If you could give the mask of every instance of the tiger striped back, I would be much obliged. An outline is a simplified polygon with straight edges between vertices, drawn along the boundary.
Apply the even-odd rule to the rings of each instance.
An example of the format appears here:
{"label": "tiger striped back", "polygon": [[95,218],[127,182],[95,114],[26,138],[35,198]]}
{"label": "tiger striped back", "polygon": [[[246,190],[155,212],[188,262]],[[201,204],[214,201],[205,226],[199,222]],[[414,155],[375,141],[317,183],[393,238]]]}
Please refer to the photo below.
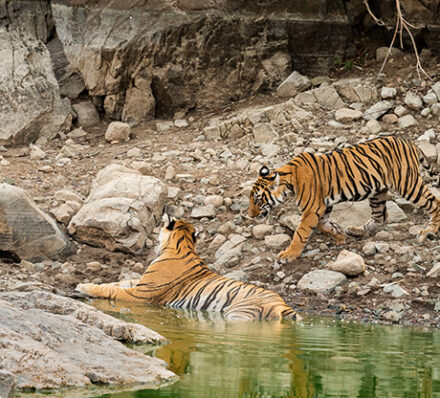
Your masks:
{"label": "tiger striped back", "polygon": [[161,232],[160,255],[149,266],[139,281],[103,284],[84,284],[78,285],[77,290],[94,297],[99,297],[117,300],[134,301],[165,305],[173,308],[192,309],[223,312],[227,319],[266,319],[297,318],[296,312],[288,306],[278,294],[260,287],[227,278],[210,271],[195,251],[195,231],[193,225],[184,220],[172,220]]}
{"label": "tiger striped back", "polygon": [[288,192],[293,192],[297,204],[302,214],[302,219],[289,247],[278,255],[278,259],[294,260],[300,255],[313,229],[317,227],[323,232],[332,235],[338,243],[345,243],[345,235],[337,225],[328,220],[334,204],[346,201],[358,201],[368,198],[372,212],[371,219],[361,229],[353,227],[348,228],[347,232],[355,236],[361,236],[367,233],[375,233],[382,227],[386,219],[386,201],[388,197],[388,190],[394,191],[424,210],[431,216],[431,222],[427,229],[421,232],[420,240],[426,239],[428,235],[436,235],[440,227],[440,200],[429,192],[420,175],[420,165],[424,156],[414,143],[395,137],[381,137],[364,143],[336,150],[326,154],[301,153],[285,165],[271,173],[267,167],[263,166],[260,171],[260,176],[255,183],[251,191],[249,213],[251,217],[267,215],[271,208],[280,203]]}

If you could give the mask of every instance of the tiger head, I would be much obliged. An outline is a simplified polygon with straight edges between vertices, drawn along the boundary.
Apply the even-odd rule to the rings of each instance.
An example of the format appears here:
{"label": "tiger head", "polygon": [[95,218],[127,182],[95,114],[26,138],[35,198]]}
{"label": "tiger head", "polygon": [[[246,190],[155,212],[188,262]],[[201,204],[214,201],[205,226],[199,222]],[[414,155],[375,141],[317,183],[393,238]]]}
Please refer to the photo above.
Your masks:
{"label": "tiger head", "polygon": [[280,185],[280,174],[276,171],[271,174],[267,166],[263,166],[259,172],[259,177],[254,184],[249,197],[249,217],[258,217],[262,218],[267,216],[272,207],[282,202],[284,190],[282,185]]}
{"label": "tiger head", "polygon": [[172,249],[180,252],[183,250],[194,250],[197,236],[194,226],[185,220],[181,219],[175,219],[168,216],[168,219],[165,223],[165,225],[162,229],[159,238],[160,243],[159,246],[161,253],[168,249]]}

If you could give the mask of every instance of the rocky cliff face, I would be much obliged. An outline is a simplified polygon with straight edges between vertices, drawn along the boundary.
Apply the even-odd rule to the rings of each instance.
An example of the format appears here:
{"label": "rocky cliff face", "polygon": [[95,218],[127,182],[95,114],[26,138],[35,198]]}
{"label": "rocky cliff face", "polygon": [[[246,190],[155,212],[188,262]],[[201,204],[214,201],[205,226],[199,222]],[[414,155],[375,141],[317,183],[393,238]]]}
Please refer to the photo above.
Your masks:
{"label": "rocky cliff face", "polygon": [[[253,1],[247,0],[173,0],[156,1],[134,0],[40,0],[36,1],[11,1],[0,4],[0,37],[2,52],[0,59],[0,139],[6,144],[22,144],[32,142],[41,136],[52,137],[69,129],[72,117],[76,116],[69,103],[90,95],[99,112],[108,119],[121,120],[134,124],[156,117],[169,117],[179,110],[214,108],[265,90],[273,90],[293,69],[308,75],[326,74],[335,58],[353,54],[352,26],[360,24],[368,18],[362,0]],[[421,27],[419,34],[424,44],[439,50],[439,0],[402,0],[402,7],[408,20]],[[395,15],[395,6],[392,0],[381,1],[371,0],[372,10],[392,28]]]}

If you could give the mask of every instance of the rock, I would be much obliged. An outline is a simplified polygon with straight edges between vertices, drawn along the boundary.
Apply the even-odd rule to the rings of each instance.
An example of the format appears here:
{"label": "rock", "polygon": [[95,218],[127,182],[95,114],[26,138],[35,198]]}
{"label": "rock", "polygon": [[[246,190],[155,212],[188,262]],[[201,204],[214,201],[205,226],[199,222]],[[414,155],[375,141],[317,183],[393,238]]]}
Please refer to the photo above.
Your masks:
{"label": "rock", "polygon": [[134,169],[140,172],[141,174],[146,175],[154,175],[153,169],[150,163],[146,161],[133,161],[130,166]]}
{"label": "rock", "polygon": [[52,68],[50,54],[46,47],[43,43],[48,40],[48,22],[51,18],[51,6],[45,2],[17,3],[12,10],[3,2],[1,6],[1,13],[5,21],[1,28],[0,43],[1,54],[0,65],[0,99],[0,145],[26,145],[35,141],[40,137],[51,139],[70,130],[72,117],[60,96],[59,87]]}
{"label": "rock", "polygon": [[421,98],[416,94],[410,91],[408,91],[405,97],[404,102],[409,108],[414,110],[418,110],[423,108],[423,102]]}
{"label": "rock", "polygon": [[429,277],[434,278],[438,278],[436,277],[440,276],[440,263],[436,262],[432,267],[427,273],[426,275]]}
{"label": "rock", "polygon": [[271,158],[274,157],[280,153],[281,149],[282,148],[278,145],[269,143],[262,146],[260,149],[263,156]]}
{"label": "rock", "polygon": [[335,205],[331,214],[331,221],[343,228],[350,226],[362,227],[370,219],[371,211],[368,200],[358,202],[342,203]]}
{"label": "rock", "polygon": [[405,213],[395,202],[391,201],[387,201],[386,203],[387,215],[387,222],[390,223],[400,222],[405,220],[408,218]]}
{"label": "rock", "polygon": [[388,59],[395,58],[399,58],[403,57],[403,52],[399,49],[392,47],[390,50],[389,47],[380,47],[376,49],[376,60],[379,62],[383,62],[387,56],[388,52],[390,52]]}
{"label": "rock", "polygon": [[22,259],[32,261],[40,261],[61,258],[75,253],[75,247],[61,231],[53,220],[39,209],[30,196],[23,190],[8,184],[0,184],[0,250],[12,253]]}
{"label": "rock", "polygon": [[384,287],[383,290],[386,293],[391,293],[391,296],[395,298],[400,298],[408,295],[408,292],[407,292],[397,284],[393,283],[391,284],[389,284]]}
{"label": "rock", "polygon": [[392,310],[388,311],[383,315],[384,320],[385,319],[396,323],[400,321],[401,317],[399,314]]}
{"label": "rock", "polygon": [[64,189],[57,191],[54,196],[54,198],[58,201],[63,201],[65,202],[70,201],[74,201],[80,203],[82,203],[84,199],[82,196],[75,192],[67,189]]}
{"label": "rock", "polygon": [[290,243],[291,239],[290,235],[284,234],[274,234],[276,235],[271,235],[265,236],[264,241],[267,247],[278,249],[284,248],[283,249]]}
{"label": "rock", "polygon": [[210,218],[214,218],[216,214],[216,210],[214,206],[211,203],[210,205],[194,207],[191,213],[191,217],[194,218],[201,218],[205,217]]}
{"label": "rock", "polygon": [[115,164],[111,164],[98,172],[97,176],[93,184],[88,198],[80,210],[72,219],[67,230],[78,239],[98,247],[104,247],[111,251],[118,250],[127,251],[133,253],[140,253],[144,250],[147,239],[155,228],[160,222],[167,194],[167,187],[158,179],[151,176],[144,176],[138,171]]}
{"label": "rock", "polygon": [[382,101],[378,102],[366,110],[363,117],[367,120],[377,119],[384,114],[390,109],[392,108],[392,102],[383,100],[385,101]]}
{"label": "rock", "polygon": [[335,113],[335,117],[336,121],[344,123],[347,122],[351,122],[355,120],[359,119],[362,117],[363,113],[359,111],[350,109],[348,108],[339,108]]}
{"label": "rock", "polygon": [[[129,349],[115,339],[131,342],[155,343],[166,341],[163,337],[141,325],[129,323],[110,317],[89,306],[78,301],[41,291],[0,293],[0,305],[2,316],[0,320],[0,337],[3,344],[0,367],[6,367],[17,379],[17,388],[38,389],[51,389],[63,387],[87,386],[93,383],[120,384],[168,382],[177,379],[173,373],[165,369],[164,362]],[[26,361],[21,360],[26,356]]]}
{"label": "rock", "polygon": [[38,146],[34,145],[31,145],[30,158],[32,160],[41,160],[45,158],[46,157],[46,153]]}
{"label": "rock", "polygon": [[126,152],[126,156],[129,158],[138,158],[138,159],[143,157],[143,151],[139,148],[132,148]]}
{"label": "rock", "polygon": [[215,253],[215,265],[222,265],[226,264],[231,260],[236,257],[241,256],[242,251],[244,242],[247,239],[242,236],[237,234],[235,234],[230,237],[230,239],[223,244]]}
{"label": "rock", "polygon": [[332,84],[332,85],[337,91],[343,100],[351,104],[356,103],[365,104],[370,103],[377,100],[377,94],[375,86],[373,82],[367,78],[351,78],[347,79],[343,79],[339,80]]}
{"label": "rock", "polygon": [[300,92],[304,91],[311,87],[311,83],[309,78],[301,74],[297,71],[294,71],[291,75],[278,86],[277,90],[277,94],[279,97],[286,98],[294,97],[296,95]]}
{"label": "rock", "polygon": [[362,248],[362,252],[367,256],[371,256],[375,254],[377,251],[376,245],[375,242],[367,242]]}
{"label": "rock", "polygon": [[14,375],[11,373],[5,370],[0,370],[0,397],[5,398],[13,398],[15,394],[16,379]]}
{"label": "rock", "polygon": [[391,99],[396,97],[397,93],[397,89],[395,88],[387,87],[383,87],[381,90],[380,95],[382,99]]}
{"label": "rock", "polygon": [[418,124],[417,120],[411,115],[409,114],[404,116],[403,116],[398,119],[398,124],[399,128],[403,129],[411,127],[418,125]]}
{"label": "rock", "polygon": [[253,132],[255,143],[256,145],[260,145],[272,142],[274,140],[278,137],[278,135],[272,125],[268,123],[258,123],[254,125]]}
{"label": "rock", "polygon": [[[106,108],[107,116],[114,117],[120,113],[120,101],[125,97],[123,120],[132,108],[148,104],[144,111],[151,109],[158,117],[171,116],[178,110],[187,110],[194,107],[215,109],[235,98],[245,98],[262,91],[274,90],[287,75],[293,61],[298,71],[307,71],[312,75],[327,73],[333,57],[328,54],[343,53],[352,45],[351,26],[341,3],[322,12],[317,3],[308,8],[301,4],[292,4],[284,11],[274,4],[264,5],[265,19],[260,21],[261,11],[259,7],[248,9],[227,3],[222,4],[211,1],[179,2],[178,8],[171,0],[157,3],[113,4],[106,7],[99,3],[90,5],[83,3],[57,3],[51,7],[58,37],[62,44],[71,68],[82,76],[89,95],[104,98],[104,105],[108,97],[118,96],[111,101],[119,106]],[[292,37],[302,37],[296,42],[294,51],[289,48]],[[125,30],[121,21],[129,20],[130,28]],[[217,50],[221,48],[227,48],[225,54]],[[153,90],[155,102],[154,107],[151,99]],[[280,30],[280,19],[284,25]]]}
{"label": "rock", "polygon": [[431,105],[435,104],[439,102],[437,97],[435,93],[434,92],[430,92],[423,96],[423,101],[425,104],[430,106]]}
{"label": "rock", "polygon": [[87,135],[87,134],[81,127],[73,130],[68,133],[67,132],[67,137],[72,138],[70,139],[75,139],[83,137]]}
{"label": "rock", "polygon": [[341,284],[347,280],[346,276],[342,273],[329,270],[316,270],[310,272],[306,274],[298,281],[297,288],[301,290],[309,290],[318,293],[327,293],[335,289],[335,287]]}
{"label": "rock", "polygon": [[67,225],[70,221],[75,212],[71,207],[64,203],[50,210],[50,212],[59,222],[64,224]]}
{"label": "rock", "polygon": [[253,226],[252,232],[253,236],[257,239],[262,239],[266,236],[272,234],[275,228],[271,225],[265,224],[258,224]]}
{"label": "rock", "polygon": [[121,120],[131,125],[136,125],[143,121],[147,121],[153,119],[154,115],[155,115],[156,101],[151,89],[151,81],[137,77],[135,81],[135,86],[126,90],[126,97],[122,112]]}
{"label": "rock", "polygon": [[375,119],[370,119],[372,120],[368,120],[365,127],[367,127],[366,128],[370,134],[376,135],[382,131],[382,127],[380,123]]}
{"label": "rock", "polygon": [[186,119],[176,119],[174,122],[174,124],[175,126],[180,128],[184,127],[188,127],[188,123]]}
{"label": "rock", "polygon": [[394,124],[398,122],[398,116],[394,114],[384,114],[381,120],[385,123],[390,124]]}
{"label": "rock", "polygon": [[77,116],[77,120],[79,125],[84,128],[91,127],[98,125],[100,121],[99,115],[93,103],[88,101],[84,102],[77,103],[72,105],[72,107],[75,112]]}
{"label": "rock", "polygon": [[223,205],[223,197],[220,195],[209,195],[205,198],[204,203],[206,206],[211,205],[215,207],[213,208],[217,208]]}
{"label": "rock", "polygon": [[329,86],[327,87],[322,87],[310,90],[306,93],[302,94],[298,94],[295,98],[297,102],[306,104],[316,102],[324,108],[329,110],[333,109],[337,109],[341,108],[345,106],[345,104],[334,87]]}
{"label": "rock", "polygon": [[241,270],[235,270],[233,271],[232,271],[223,275],[224,277],[243,282],[247,283],[249,280],[245,272]]}
{"label": "rock", "polygon": [[435,83],[432,87],[432,90],[435,94],[436,95],[439,102],[440,102],[440,82]]}
{"label": "rock", "polygon": [[115,121],[116,122],[111,122],[108,126],[106,131],[105,136],[106,141],[111,142],[116,141],[120,142],[121,141],[125,141],[129,139],[131,133],[131,129],[129,124],[127,123]]}
{"label": "rock", "polygon": [[366,266],[364,261],[362,257],[355,253],[346,250],[342,250],[339,254],[336,260],[327,264],[327,268],[328,268],[334,271],[340,272],[348,276],[356,276],[360,274],[365,270]]}
{"label": "rock", "polygon": [[399,117],[401,117],[408,114],[409,112],[407,108],[401,105],[400,105],[395,108],[394,113]]}

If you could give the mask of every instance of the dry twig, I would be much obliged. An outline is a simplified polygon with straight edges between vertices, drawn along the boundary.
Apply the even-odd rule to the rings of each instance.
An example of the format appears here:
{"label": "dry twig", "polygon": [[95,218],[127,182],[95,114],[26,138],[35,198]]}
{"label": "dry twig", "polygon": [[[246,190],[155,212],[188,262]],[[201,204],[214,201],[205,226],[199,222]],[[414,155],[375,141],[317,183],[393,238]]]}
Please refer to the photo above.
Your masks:
{"label": "dry twig", "polygon": [[[380,75],[382,72],[390,54],[397,36],[397,32],[399,32],[400,46],[403,50],[403,29],[407,32],[410,38],[414,51],[416,58],[416,71],[420,80],[420,71],[430,80],[432,80],[426,72],[422,66],[420,60],[415,40],[410,28],[416,29],[418,28],[410,23],[403,17],[400,4],[400,0],[395,0],[396,6],[396,23],[393,37],[387,53],[383,62],[380,70],[378,74]],[[380,26],[385,26],[385,24],[382,20],[377,18],[372,11],[368,3],[368,0],[363,0],[364,3],[368,12],[375,22],[377,24]]]}

